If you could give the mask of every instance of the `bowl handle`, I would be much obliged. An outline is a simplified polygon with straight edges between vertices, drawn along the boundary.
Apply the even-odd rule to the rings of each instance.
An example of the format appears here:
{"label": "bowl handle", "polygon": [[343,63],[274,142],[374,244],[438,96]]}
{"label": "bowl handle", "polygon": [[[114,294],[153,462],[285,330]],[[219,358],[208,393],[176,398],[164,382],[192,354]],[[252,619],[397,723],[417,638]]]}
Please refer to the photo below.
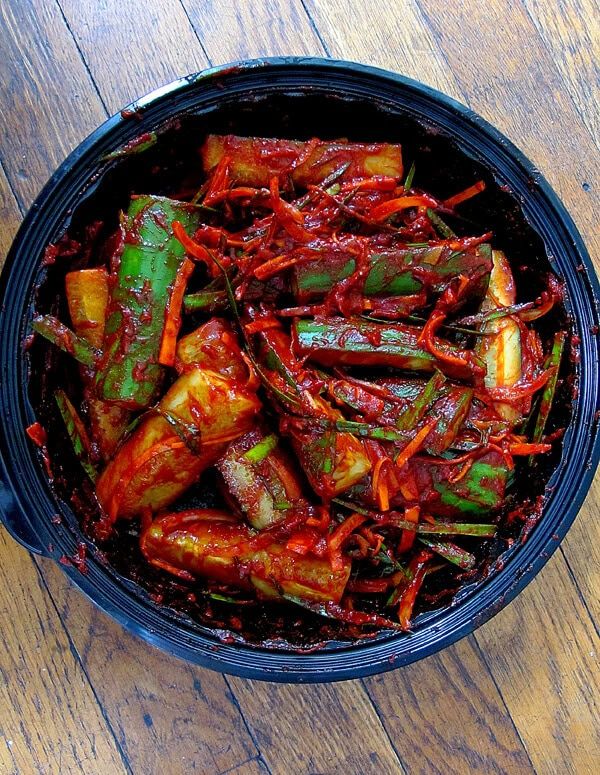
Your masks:
{"label": "bowl handle", "polygon": [[32,527],[30,522],[25,512],[18,507],[14,495],[0,478],[0,520],[4,525],[10,535],[19,543],[32,552],[39,554],[47,554],[46,548],[42,546],[40,538]]}

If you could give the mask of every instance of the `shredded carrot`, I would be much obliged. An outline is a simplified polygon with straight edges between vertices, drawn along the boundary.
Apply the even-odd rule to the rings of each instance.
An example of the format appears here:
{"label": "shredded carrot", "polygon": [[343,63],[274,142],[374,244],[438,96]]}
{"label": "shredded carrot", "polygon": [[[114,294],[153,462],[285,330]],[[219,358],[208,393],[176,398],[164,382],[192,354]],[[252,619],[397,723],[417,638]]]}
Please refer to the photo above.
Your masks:
{"label": "shredded carrot", "polygon": [[428,567],[428,563],[432,556],[431,552],[425,551],[415,557],[411,562],[409,568],[412,574],[412,579],[402,591],[399,601],[398,616],[402,630],[406,631],[410,629],[410,621],[417,595],[423,583]]}
{"label": "shredded carrot", "polygon": [[474,458],[470,457],[464,464],[457,474],[450,476],[448,480],[452,485],[462,480],[466,475],[472,466],[474,462]]}
{"label": "shredded carrot", "polygon": [[[402,531],[402,536],[398,548],[398,553],[404,553],[410,550],[414,543],[416,536],[416,530],[408,530],[406,529]],[[419,521],[420,511],[420,506],[414,506],[405,510],[404,515],[404,520],[412,523],[416,525]]]}
{"label": "shredded carrot", "polygon": [[273,318],[260,318],[243,325],[244,329],[248,335],[257,333],[274,328],[280,328],[280,322]]}
{"label": "shredded carrot", "polygon": [[281,255],[263,263],[254,270],[254,276],[261,281],[265,280],[278,273],[287,269],[302,260],[302,257],[297,255]]}
{"label": "shredded carrot", "polygon": [[450,197],[443,202],[444,207],[451,209],[455,207],[459,204],[475,196],[486,189],[486,185],[484,181],[478,181],[478,182],[458,193]]}
{"label": "shredded carrot", "polygon": [[368,516],[356,513],[353,513],[341,524],[332,532],[328,538],[327,542],[331,566],[333,570],[340,570],[344,567],[340,549],[342,544],[351,534],[357,527],[367,520]]}
{"label": "shredded carrot", "polygon": [[417,453],[425,441],[430,432],[435,426],[437,422],[437,419],[432,419],[421,428],[414,437],[400,452],[396,460],[396,465],[400,470],[404,466],[413,455]]}
{"label": "shredded carrot", "polygon": [[378,221],[382,221],[390,217],[394,214],[413,207],[433,207],[437,206],[436,200],[426,195],[418,195],[414,196],[404,196],[384,202],[376,206],[370,211],[369,216],[372,220]]}
{"label": "shredded carrot", "polygon": [[275,175],[270,181],[271,203],[275,217],[292,238],[300,242],[305,243],[315,238],[314,236],[301,225],[304,223],[304,217],[301,211],[286,201],[281,199],[279,192],[279,184],[278,179]]}
{"label": "shredded carrot", "polygon": [[384,464],[391,463],[390,457],[384,457],[378,459],[373,468],[372,487],[374,493],[377,499],[379,509],[384,512],[389,510],[389,495],[388,484],[384,476],[381,475],[381,470]]}
{"label": "shredded carrot", "polygon": [[165,318],[158,360],[160,364],[172,367],[175,363],[177,338],[181,325],[181,313],[183,302],[183,297],[186,290],[188,281],[195,268],[193,262],[186,258],[179,266],[171,291],[170,297],[165,310]]}
{"label": "shredded carrot", "polygon": [[520,456],[522,455],[539,454],[549,452],[552,448],[552,444],[540,443],[514,443],[509,446],[511,456],[512,455]]}
{"label": "shredded carrot", "polygon": [[215,167],[212,171],[209,185],[202,203],[207,206],[217,202],[222,191],[228,188],[230,180],[229,173],[230,157],[224,156]]}
{"label": "shredded carrot", "polygon": [[210,253],[205,246],[193,240],[186,232],[180,221],[174,221],[172,224],[173,233],[176,238],[182,245],[189,256],[205,264],[210,275],[215,277],[219,274],[219,270],[216,264],[213,260]]}

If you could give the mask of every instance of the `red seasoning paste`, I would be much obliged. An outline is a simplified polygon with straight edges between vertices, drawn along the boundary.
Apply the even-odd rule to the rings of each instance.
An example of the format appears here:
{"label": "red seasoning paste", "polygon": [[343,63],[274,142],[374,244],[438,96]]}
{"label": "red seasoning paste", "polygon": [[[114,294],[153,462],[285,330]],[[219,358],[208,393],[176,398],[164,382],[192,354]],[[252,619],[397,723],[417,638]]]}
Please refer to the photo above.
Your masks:
{"label": "red seasoning paste", "polygon": [[[114,547],[125,533],[139,546],[135,578],[143,565],[154,578],[170,579],[189,606],[203,600],[205,621],[214,607],[229,609],[215,625],[235,629],[247,607],[266,604],[302,617],[307,611],[347,624],[356,638],[382,627],[409,630],[422,595],[430,602],[444,600],[444,589],[482,571],[482,548],[516,520],[530,525],[540,510],[514,500],[515,475],[551,452],[561,434],[547,429],[567,338],[561,327],[536,323],[561,302],[561,284],[551,276],[539,298],[522,302],[509,257],[495,247],[492,231],[456,235],[452,228],[463,204],[480,195],[486,185],[480,180],[444,199],[418,187],[418,168],[404,169],[401,146],[395,144],[281,140],[210,135],[201,149],[204,178],[195,194],[181,200],[139,191],[120,215],[118,232],[88,251],[90,261],[66,274],[64,296],[70,319],[38,314],[32,328],[79,363],[77,386],[55,391],[56,410],[99,506],[89,531]],[[219,494],[214,507],[192,505],[186,498],[204,480]],[[34,443],[45,447],[44,431],[37,422],[27,430]],[[157,139],[146,134],[124,151],[142,151]],[[85,568],[85,550],[63,561]],[[58,249],[45,254],[57,261]]]}

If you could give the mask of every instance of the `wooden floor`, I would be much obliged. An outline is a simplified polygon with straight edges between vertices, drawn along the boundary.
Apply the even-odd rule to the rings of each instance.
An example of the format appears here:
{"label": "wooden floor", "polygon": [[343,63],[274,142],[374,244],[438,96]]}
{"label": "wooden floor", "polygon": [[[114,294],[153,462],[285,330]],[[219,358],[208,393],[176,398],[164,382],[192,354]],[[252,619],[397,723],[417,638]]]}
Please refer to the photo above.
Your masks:
{"label": "wooden floor", "polygon": [[[569,536],[534,582],[508,608],[474,634],[440,654],[408,668],[367,680],[309,687],[266,684],[225,677],[177,661],[131,637],[73,590],[58,567],[28,555],[2,532],[0,536],[0,773],[174,774],[190,772],[241,775],[413,773],[600,773],[600,639],[600,483],[599,478]],[[239,58],[294,53],[352,59],[388,67],[429,84],[466,103],[504,131],[539,167],[569,208],[597,262],[600,257],[598,147],[600,116],[598,109],[599,14],[593,0],[256,0],[1,0],[0,13],[0,254],[4,255],[24,213],[56,165],[97,125],[132,99],[183,74]]]}

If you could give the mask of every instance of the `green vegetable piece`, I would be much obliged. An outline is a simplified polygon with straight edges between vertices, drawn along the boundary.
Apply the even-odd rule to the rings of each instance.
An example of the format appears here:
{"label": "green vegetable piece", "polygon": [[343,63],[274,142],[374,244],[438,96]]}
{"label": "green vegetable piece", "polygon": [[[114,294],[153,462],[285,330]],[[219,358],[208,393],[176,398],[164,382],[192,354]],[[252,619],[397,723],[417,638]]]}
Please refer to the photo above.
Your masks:
{"label": "green vegetable piece", "polygon": [[440,371],[436,370],[425,386],[420,395],[400,415],[396,423],[396,427],[400,430],[409,430],[414,428],[423,417],[427,411],[441,395],[441,391],[447,379]]}
{"label": "green vegetable piece", "polygon": [[[454,253],[441,245],[425,245],[370,254],[369,261],[371,267],[365,279],[364,296],[407,295],[419,292],[423,288],[422,277],[415,269],[427,269],[427,285],[433,292],[440,292],[450,279],[461,274],[470,277],[488,277],[491,270],[491,245],[483,244],[474,249]],[[314,261],[302,262],[295,265],[292,274],[292,289],[299,304],[306,304],[322,297],[337,283],[349,277],[356,269],[355,257],[340,251],[317,257]]]}
{"label": "green vegetable piece", "polygon": [[75,408],[63,390],[57,390],[55,393],[55,399],[75,453],[84,470],[92,482],[96,482],[97,472],[90,460],[90,454],[91,444],[85,427]]}
{"label": "green vegetable piece", "polygon": [[475,564],[476,560],[475,556],[453,543],[433,540],[421,536],[417,537],[420,542],[445,559],[463,569],[471,569]]}
{"label": "green vegetable piece", "polygon": [[454,484],[442,482],[436,483],[433,488],[439,493],[441,503],[452,511],[479,516],[484,515],[499,508],[503,503],[508,471],[505,465],[494,465],[481,461],[476,461],[469,470],[463,479]]}
{"label": "green vegetable piece", "polygon": [[[532,438],[532,443],[538,443],[541,441],[552,407],[556,391],[559,370],[567,337],[566,332],[560,331],[555,334],[552,348],[545,364],[546,369],[554,369],[542,393],[540,403]],[[533,461],[533,456],[529,456],[528,463],[531,465]]]}
{"label": "green vegetable piece", "polygon": [[99,353],[86,340],[79,336],[53,316],[45,315],[37,316],[32,322],[32,326],[33,330],[58,347],[72,356],[78,361],[84,365],[90,367],[95,366]]}
{"label": "green vegetable piece", "polygon": [[158,134],[155,132],[147,132],[131,140],[116,150],[105,155],[102,160],[112,160],[118,158],[139,154],[154,146],[158,140]]}
{"label": "green vegetable piece", "polygon": [[213,291],[203,290],[193,294],[189,294],[184,297],[183,303],[185,311],[189,313],[201,311],[212,314],[224,311],[228,308],[228,300],[226,290],[219,290]]}
{"label": "green vegetable piece", "polygon": [[273,449],[277,446],[278,442],[277,436],[275,434],[270,434],[242,455],[244,459],[252,463],[258,463],[265,459]]}
{"label": "green vegetable piece", "polygon": [[427,214],[430,219],[432,224],[442,238],[451,239],[456,238],[456,233],[430,208],[427,209]]}
{"label": "green vegetable piece", "polygon": [[152,403],[160,386],[164,369],[158,362],[165,316],[172,286],[185,255],[184,246],[173,236],[171,224],[178,219],[189,233],[198,225],[199,216],[195,210],[185,203],[148,195],[132,198],[123,226],[123,241],[114,280],[112,284],[103,345],[104,352],[96,377],[97,390],[103,399],[136,410],[144,409]]}
{"label": "green vegetable piece", "polygon": [[421,329],[403,324],[382,324],[360,319],[319,318],[295,320],[292,327],[293,345],[297,354],[310,357],[313,361],[325,366],[349,365],[362,366],[385,366],[419,372],[433,372],[436,368],[451,377],[459,379],[472,379],[475,371],[485,373],[484,363],[471,351],[463,351],[451,343],[440,339],[436,340],[437,348],[446,356],[453,356],[452,360],[439,360],[419,343]]}

